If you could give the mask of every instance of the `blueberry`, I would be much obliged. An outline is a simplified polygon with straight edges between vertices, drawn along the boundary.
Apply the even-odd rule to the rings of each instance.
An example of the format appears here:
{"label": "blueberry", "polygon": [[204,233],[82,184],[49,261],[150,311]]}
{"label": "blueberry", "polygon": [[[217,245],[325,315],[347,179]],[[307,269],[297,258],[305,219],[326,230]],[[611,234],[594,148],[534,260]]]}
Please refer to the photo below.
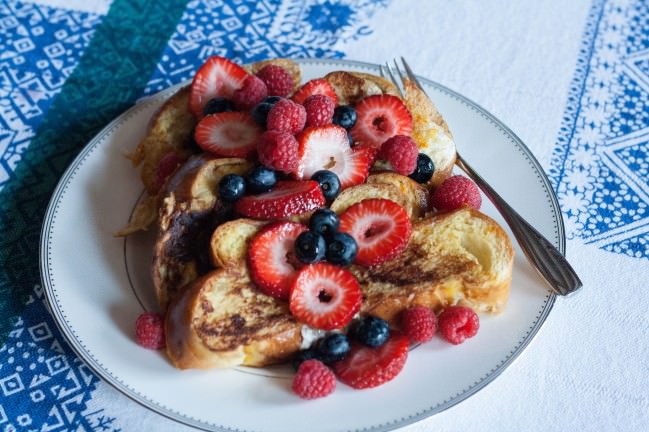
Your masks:
{"label": "blueberry", "polygon": [[224,112],[230,112],[236,110],[233,102],[223,97],[215,97],[207,102],[203,109],[203,115],[208,116],[206,115]]}
{"label": "blueberry", "polygon": [[248,192],[253,194],[257,194],[269,191],[277,183],[277,177],[275,171],[263,166],[258,166],[249,173],[245,179]]}
{"label": "blueberry", "polygon": [[349,352],[351,347],[347,336],[341,333],[332,333],[319,341],[316,347],[319,359],[325,363],[332,363],[338,361],[343,360]]}
{"label": "blueberry", "polygon": [[283,98],[279,96],[269,96],[265,98],[263,102],[273,105],[278,102]]}
{"label": "blueberry", "polygon": [[252,116],[255,121],[262,127],[266,127],[266,123],[268,114],[273,105],[268,103],[262,102],[255,106],[252,111]]}
{"label": "blueberry", "polygon": [[341,186],[340,181],[338,177],[334,172],[327,170],[319,170],[314,173],[310,178],[318,182],[324,196],[327,201],[332,201],[337,197],[341,190]]}
{"label": "blueberry", "polygon": [[353,261],[357,253],[357,246],[356,242],[352,236],[346,233],[337,232],[330,236],[327,243],[326,260],[333,264],[340,265],[348,265]]}
{"label": "blueberry", "polygon": [[417,164],[415,170],[409,177],[418,182],[419,183],[425,183],[429,181],[432,177],[434,172],[434,166],[433,162],[428,155],[423,153],[419,153],[417,160]]}
{"label": "blueberry", "polygon": [[296,238],[294,246],[295,250],[295,255],[298,260],[304,263],[309,264],[319,262],[325,258],[326,244],[324,237],[318,233],[310,231],[307,231],[302,233]]}
{"label": "blueberry", "polygon": [[326,238],[329,237],[337,231],[340,223],[339,218],[336,213],[328,208],[322,208],[315,211],[311,216],[309,222],[309,227],[311,231],[322,235]]}
{"label": "blueberry", "polygon": [[244,178],[242,176],[234,174],[226,174],[220,181],[218,186],[218,190],[220,198],[224,201],[229,202],[233,202],[237,200],[242,197],[245,193],[246,186]]}
{"label": "blueberry", "polygon": [[303,350],[298,352],[295,356],[292,361],[292,365],[295,371],[297,371],[299,367],[304,361],[314,359],[320,360],[319,357],[319,353],[314,349]]}
{"label": "blueberry", "polygon": [[354,126],[357,120],[357,114],[354,108],[346,105],[342,105],[335,108],[333,117],[332,122],[337,125],[349,130]]}
{"label": "blueberry", "polygon": [[371,347],[378,347],[384,344],[388,340],[390,333],[388,322],[378,317],[368,316],[355,324],[351,330],[351,336],[355,338],[358,342]]}

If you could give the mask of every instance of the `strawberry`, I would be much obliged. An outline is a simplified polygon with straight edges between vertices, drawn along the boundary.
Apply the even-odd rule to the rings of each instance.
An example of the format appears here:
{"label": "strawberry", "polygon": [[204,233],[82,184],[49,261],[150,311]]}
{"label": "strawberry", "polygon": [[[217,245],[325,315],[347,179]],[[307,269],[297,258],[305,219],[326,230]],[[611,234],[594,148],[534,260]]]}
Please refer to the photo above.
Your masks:
{"label": "strawberry", "polygon": [[329,82],[324,79],[314,79],[306,83],[299,89],[294,94],[291,99],[298,104],[303,104],[308,97],[317,94],[322,94],[330,97],[333,101],[334,105],[338,105],[338,98],[334,89]]}
{"label": "strawberry", "polygon": [[339,126],[330,124],[323,126],[307,128],[298,138],[299,145],[298,154],[298,166],[294,173],[297,179],[311,178],[314,173],[320,170],[328,170],[334,172],[338,177],[343,188],[358,184],[363,183],[367,177],[371,161],[370,155],[364,150],[358,151],[350,148],[346,130]]}
{"label": "strawberry", "polygon": [[409,341],[407,337],[394,331],[387,342],[378,348],[367,347],[358,343],[354,343],[349,353],[345,359],[333,364],[333,369],[339,380],[355,389],[362,389],[376,387],[390,381],[400,373],[406,361],[408,354]]}
{"label": "strawberry", "polygon": [[235,205],[235,210],[240,214],[247,217],[265,220],[283,218],[315,210],[321,207],[325,204],[325,199],[317,181],[278,181],[271,191],[257,195],[250,195],[240,198]]}
{"label": "strawberry", "polygon": [[411,135],[412,131],[412,117],[406,106],[398,97],[386,94],[382,95],[374,95],[366,97],[359,102],[356,106],[357,116],[357,120],[351,131],[354,142],[379,147],[388,139],[396,135]]}
{"label": "strawberry", "polygon": [[202,112],[203,108],[208,101],[217,96],[231,98],[234,91],[240,88],[247,77],[248,73],[238,65],[223,57],[217,56],[212,56],[198,69],[191,84],[189,104],[190,111],[198,118],[202,117]]}
{"label": "strawberry", "polygon": [[249,113],[241,112],[221,112],[223,113],[212,114],[205,117],[197,124],[194,137],[199,147],[205,151],[212,153],[218,156],[229,157],[246,157],[251,155],[256,149],[256,144],[258,139],[262,133],[262,130],[257,124]]}
{"label": "strawberry", "polygon": [[291,312],[297,319],[313,328],[325,330],[340,329],[349,323],[355,314],[360,310],[362,295],[358,281],[352,273],[345,269],[329,263],[321,262],[303,267],[298,273],[292,284],[289,304]]}
{"label": "strawberry", "polygon": [[375,266],[396,257],[406,249],[411,233],[411,224],[407,212],[400,206],[392,201],[384,199],[366,199],[349,207],[340,217],[339,231],[349,233],[357,242],[358,252],[354,262],[364,266]]}
{"label": "strawberry", "polygon": [[291,284],[296,274],[296,270],[291,263],[290,258],[293,252],[295,240],[299,234],[308,230],[307,226],[292,222],[277,222],[263,228],[251,241],[248,251],[248,261],[251,277],[260,290],[266,294],[276,298],[286,300],[289,296]]}

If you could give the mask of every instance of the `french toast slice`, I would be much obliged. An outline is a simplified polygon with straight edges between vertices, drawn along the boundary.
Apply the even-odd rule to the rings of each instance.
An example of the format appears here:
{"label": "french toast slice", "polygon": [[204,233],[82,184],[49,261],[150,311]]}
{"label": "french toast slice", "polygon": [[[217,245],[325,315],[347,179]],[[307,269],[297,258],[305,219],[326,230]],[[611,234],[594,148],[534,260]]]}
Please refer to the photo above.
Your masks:
{"label": "french toast slice", "polygon": [[252,219],[240,218],[225,223],[217,227],[212,234],[210,241],[210,255],[214,266],[222,268],[240,267],[245,265],[249,241],[267,222]]}
{"label": "french toast slice", "polygon": [[215,228],[228,218],[230,209],[218,197],[217,184],[225,174],[244,174],[252,168],[252,164],[244,159],[232,158],[215,158],[205,155],[193,156],[171,176],[165,188],[166,194],[162,200],[159,219],[159,228],[155,245],[152,269],[152,280],[161,309],[165,310],[167,304],[185,285],[213,268],[209,255],[210,238]]}
{"label": "french toast slice", "polygon": [[[463,304],[480,311],[495,313],[502,311],[508,299],[513,267],[513,248],[507,235],[497,223],[477,210],[465,208],[429,216],[414,223],[409,245],[400,256],[379,266],[368,268],[354,265],[349,268],[359,280],[363,297],[360,315],[374,315],[388,320],[392,327],[399,328],[399,314],[406,308],[416,305],[426,306],[438,310],[448,305]],[[267,297],[250,282],[245,263],[247,241],[238,241],[234,247],[241,248],[236,253],[228,247],[229,256],[238,256],[239,262],[227,268],[215,271],[197,280],[170,306],[166,325],[168,352],[175,366],[185,368],[223,367],[236,365],[263,366],[288,358],[302,347],[304,326],[293,319],[286,303]],[[252,238],[259,228],[252,221],[243,219],[236,223],[249,225],[248,235]],[[227,244],[220,242],[220,247],[227,248]]]}
{"label": "french toast slice", "polygon": [[263,366],[285,361],[299,349],[302,341],[301,330],[302,326],[290,313],[288,304],[262,293],[251,283],[246,270],[229,268],[212,271],[194,282],[170,305],[166,318],[167,353],[173,365],[179,369],[196,368],[229,367],[238,365]]}

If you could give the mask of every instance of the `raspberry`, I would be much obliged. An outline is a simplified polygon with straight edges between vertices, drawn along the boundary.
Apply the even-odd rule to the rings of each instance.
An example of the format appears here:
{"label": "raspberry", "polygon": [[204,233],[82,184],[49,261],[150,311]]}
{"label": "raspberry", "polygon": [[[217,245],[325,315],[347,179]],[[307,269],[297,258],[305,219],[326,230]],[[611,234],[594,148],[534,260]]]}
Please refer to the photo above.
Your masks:
{"label": "raspberry", "polygon": [[297,166],[298,162],[298,143],[294,136],[289,132],[271,131],[267,131],[262,134],[257,143],[257,150],[260,162],[267,167],[290,174]]}
{"label": "raspberry", "polygon": [[335,108],[335,102],[329,97],[322,94],[317,94],[310,96],[304,101],[303,105],[306,111],[306,126],[323,126],[332,122],[332,120]]}
{"label": "raspberry", "polygon": [[475,209],[479,209],[481,205],[481,198],[480,193],[475,183],[466,177],[459,175],[448,177],[432,194],[431,199],[432,203],[435,208],[442,211],[448,210],[452,210],[467,206]]}
{"label": "raspberry", "polygon": [[402,331],[407,335],[411,342],[418,343],[426,342],[432,339],[437,329],[437,320],[435,315],[431,309],[423,306],[417,306],[407,309],[402,313],[401,320]]}
{"label": "raspberry", "polygon": [[476,335],[479,328],[479,319],[476,313],[470,308],[462,306],[449,306],[438,316],[438,323],[441,335],[444,339],[453,344],[457,345],[462,343],[467,339]]}
{"label": "raspberry", "polygon": [[168,178],[184,160],[181,156],[174,152],[169,152],[164,155],[160,160],[157,167],[156,172],[156,185],[158,189],[162,188]]}
{"label": "raspberry", "polygon": [[319,360],[311,359],[313,360],[307,360],[301,363],[295,376],[292,385],[293,392],[303,399],[314,399],[327,396],[334,391],[336,384],[336,379],[333,371],[326,366]]}
{"label": "raspberry", "polygon": [[268,113],[267,120],[267,129],[281,131],[296,134],[300,132],[304,127],[306,120],[306,112],[303,106],[286,99],[282,99],[275,104]]}
{"label": "raspberry", "polygon": [[410,175],[415,169],[417,164],[418,150],[417,144],[409,136],[403,135],[395,135],[387,140],[383,143],[378,154],[379,159],[387,160],[390,164],[393,170],[398,173],[404,175]]}
{"label": "raspberry", "polygon": [[268,96],[268,91],[265,83],[260,79],[254,75],[250,75],[245,80],[241,88],[235,91],[232,96],[232,100],[239,109],[246,110],[252,109],[256,105]]}
{"label": "raspberry", "polygon": [[292,75],[285,69],[279,66],[270,64],[264,67],[256,73],[256,76],[262,80],[266,85],[268,89],[268,96],[277,96],[286,97],[293,90],[294,82]]}
{"label": "raspberry", "polygon": [[141,314],[137,319],[135,325],[135,332],[136,342],[143,347],[150,349],[161,349],[166,346],[164,326],[164,319],[162,315],[157,313],[146,312]]}

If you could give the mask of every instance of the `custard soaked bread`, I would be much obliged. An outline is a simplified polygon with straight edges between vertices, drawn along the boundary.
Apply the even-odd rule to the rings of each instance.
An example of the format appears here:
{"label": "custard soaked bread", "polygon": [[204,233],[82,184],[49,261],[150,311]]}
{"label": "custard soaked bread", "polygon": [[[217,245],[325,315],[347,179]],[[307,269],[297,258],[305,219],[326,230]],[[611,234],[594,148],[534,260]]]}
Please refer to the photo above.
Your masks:
{"label": "custard soaked bread", "polygon": [[130,225],[118,234],[126,235],[156,222],[157,232],[152,269],[153,284],[165,319],[168,357],[177,368],[260,366],[286,361],[311,344],[314,332],[335,331],[339,336],[368,317],[385,320],[393,330],[401,329],[401,313],[419,305],[436,312],[458,304],[483,312],[501,312],[507,302],[511,281],[513,254],[509,238],[498,224],[480,212],[480,192],[447,187],[456,155],[452,134],[436,107],[419,89],[407,82],[403,98],[391,82],[367,73],[336,71],[302,84],[299,64],[283,58],[242,67],[225,58],[213,56],[198,71],[190,87],[180,90],[155,114],[147,134],[132,155],[148,194]]}
{"label": "custard soaked bread", "polygon": [[[506,234],[496,222],[478,211],[470,209],[461,209],[421,219],[414,226],[408,247],[398,258],[375,267],[351,266],[351,272],[358,278],[363,296],[361,315],[374,315],[388,320],[394,328],[399,328],[399,313],[415,304],[440,310],[449,305],[464,304],[481,311],[500,312],[508,300],[513,260],[513,250]],[[197,280],[170,306],[167,316],[168,353],[175,366],[181,368],[225,367],[238,365],[261,366],[287,360],[302,348],[302,325],[290,313],[287,303],[260,292],[250,280],[244,263],[249,241],[236,242],[240,249],[235,252],[227,242],[212,243],[221,250],[212,251],[213,255],[236,257],[227,268],[214,271]],[[259,228],[258,221],[236,220],[233,228],[243,235],[253,236]]]}

